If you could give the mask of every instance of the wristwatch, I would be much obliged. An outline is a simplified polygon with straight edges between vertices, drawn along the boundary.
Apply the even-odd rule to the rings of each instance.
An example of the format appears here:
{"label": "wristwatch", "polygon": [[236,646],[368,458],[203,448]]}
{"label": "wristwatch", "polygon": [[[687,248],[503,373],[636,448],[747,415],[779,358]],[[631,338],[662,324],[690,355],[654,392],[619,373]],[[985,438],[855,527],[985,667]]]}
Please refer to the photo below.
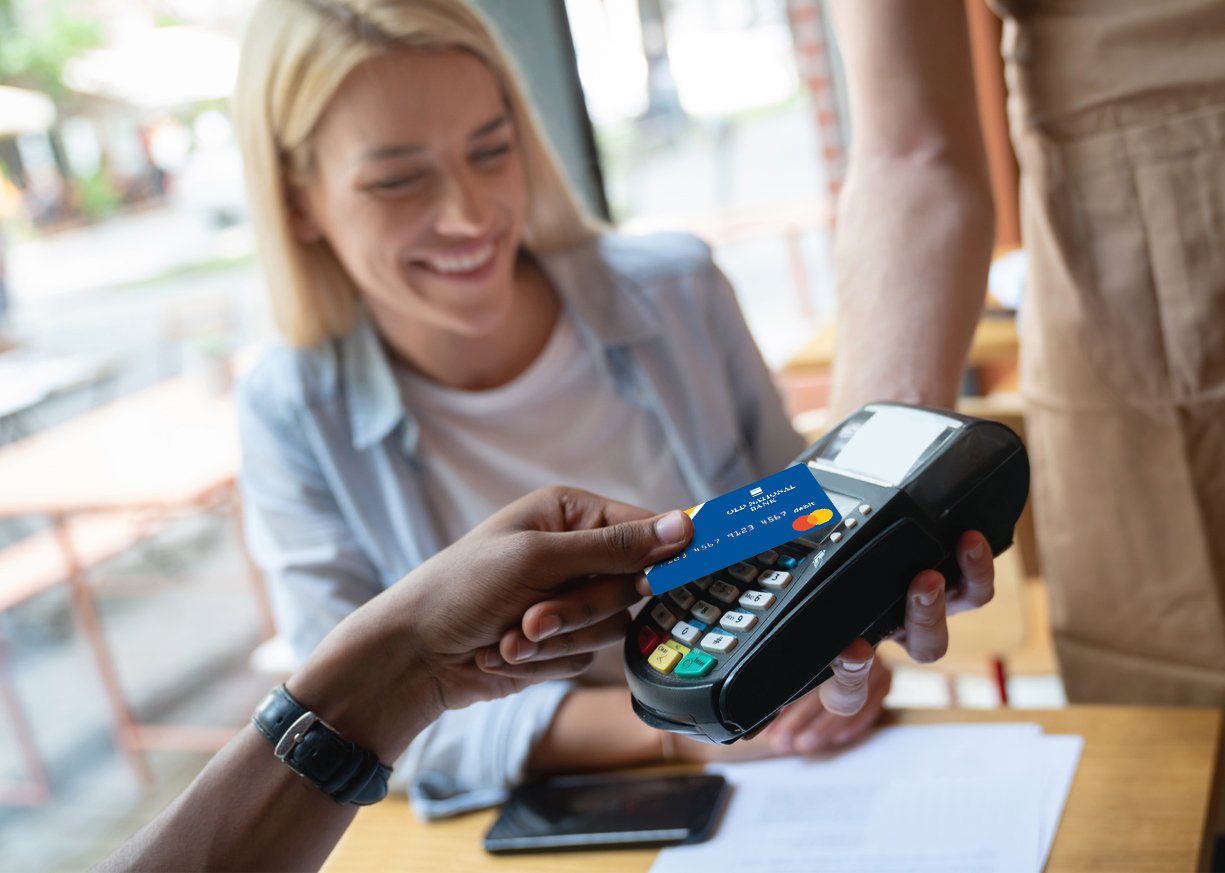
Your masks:
{"label": "wristwatch", "polygon": [[292,770],[338,802],[365,805],[376,803],[386,796],[392,768],[381,763],[373,752],[346,740],[329,724],[295,700],[282,683],[270,691],[257,708],[251,719],[255,728],[275,746],[274,754]]}

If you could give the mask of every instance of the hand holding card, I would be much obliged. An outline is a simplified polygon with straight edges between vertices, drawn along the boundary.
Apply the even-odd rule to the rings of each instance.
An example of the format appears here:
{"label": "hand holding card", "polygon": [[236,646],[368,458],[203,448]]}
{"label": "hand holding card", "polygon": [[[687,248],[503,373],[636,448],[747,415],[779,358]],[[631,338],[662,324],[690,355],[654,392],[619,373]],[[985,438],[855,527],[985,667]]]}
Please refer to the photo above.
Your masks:
{"label": "hand holding card", "polygon": [[669,560],[645,569],[652,593],[658,595],[824,527],[835,525],[842,517],[826,493],[806,466],[798,464],[687,510],[694,523],[694,537],[689,547]]}

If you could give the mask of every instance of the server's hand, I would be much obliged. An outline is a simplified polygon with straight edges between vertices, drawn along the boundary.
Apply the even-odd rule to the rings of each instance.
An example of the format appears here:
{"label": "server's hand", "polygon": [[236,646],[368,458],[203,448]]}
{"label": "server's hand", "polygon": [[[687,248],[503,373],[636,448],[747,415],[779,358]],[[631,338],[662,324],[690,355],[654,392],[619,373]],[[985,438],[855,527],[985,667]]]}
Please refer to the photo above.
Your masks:
{"label": "server's hand", "polygon": [[914,660],[925,663],[939,660],[947,651],[949,638],[947,616],[983,606],[994,597],[994,561],[989,544],[980,532],[970,531],[962,534],[956,549],[961,578],[949,586],[940,572],[932,570],[922,572],[912,581],[908,593],[904,627],[892,636],[893,640],[903,646]]}
{"label": "server's hand", "polygon": [[[875,660],[875,651],[865,640],[857,640],[834,661],[832,678],[823,683],[816,692],[794,703],[784,711],[766,733],[773,731],[780,744],[795,738],[795,752],[844,744],[856,738],[872,725],[880,713],[890,680],[882,678],[882,665]],[[918,662],[933,662],[944,656],[949,640],[947,616],[987,604],[994,596],[994,564],[989,544],[979,532],[965,532],[957,543],[957,559],[962,575],[953,587],[948,587],[942,574],[933,570],[921,572],[912,581],[908,589],[904,627],[892,636]]]}

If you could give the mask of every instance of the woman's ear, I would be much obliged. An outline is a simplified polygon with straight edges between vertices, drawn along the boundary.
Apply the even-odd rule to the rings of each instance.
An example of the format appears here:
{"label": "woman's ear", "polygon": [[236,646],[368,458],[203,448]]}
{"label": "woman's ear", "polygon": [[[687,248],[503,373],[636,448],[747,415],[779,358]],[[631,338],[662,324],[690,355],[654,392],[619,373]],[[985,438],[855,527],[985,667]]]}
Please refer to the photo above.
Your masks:
{"label": "woman's ear", "polygon": [[296,239],[303,244],[312,244],[320,242],[324,237],[323,230],[315,219],[305,190],[297,185],[287,183],[285,187],[285,199],[292,230]]}

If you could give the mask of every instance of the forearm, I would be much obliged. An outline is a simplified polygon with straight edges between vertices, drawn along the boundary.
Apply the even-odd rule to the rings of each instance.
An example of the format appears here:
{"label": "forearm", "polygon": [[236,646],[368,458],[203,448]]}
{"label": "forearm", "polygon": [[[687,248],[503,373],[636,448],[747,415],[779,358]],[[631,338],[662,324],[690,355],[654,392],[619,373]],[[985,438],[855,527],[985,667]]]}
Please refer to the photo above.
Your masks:
{"label": "forearm", "polygon": [[869,400],[887,399],[947,407],[954,405],[966,356],[983,305],[994,230],[990,192],[981,173],[938,155],[916,155],[907,157],[873,156],[854,163],[841,199],[835,255],[838,307],[838,338],[830,416],[835,421]]}
{"label": "forearm", "polygon": [[551,724],[534,749],[528,763],[528,771],[533,775],[606,769],[655,763],[663,760],[665,746],[660,733],[644,724],[633,712],[628,689],[623,687],[577,688],[569,694],[558,709]]}
{"label": "forearm", "polygon": [[[633,581],[642,568],[670,558],[692,538],[692,523],[679,510],[659,517],[576,489],[541,489],[494,514],[467,537],[423,563],[408,576],[343,620],[287,684],[296,701],[384,763],[398,758],[413,738],[445,711],[509,694],[536,682],[571,677],[590,664],[585,645],[624,633],[624,608],[637,597]],[[275,757],[268,741],[249,726],[231,741],[175,803],[103,865],[101,869],[309,869],[319,866],[354,814],[299,779]],[[543,644],[526,663],[506,664],[497,649],[511,629]],[[554,621],[562,632],[551,636],[541,631]],[[573,739],[567,735],[560,749],[572,755]],[[562,591],[576,580],[590,580],[585,586]],[[620,704],[629,713],[625,691]]]}
{"label": "forearm", "polygon": [[[216,755],[183,795],[99,868],[105,870],[318,869],[355,814],[355,806],[337,803],[296,774],[274,756],[272,743],[248,725]],[[431,681],[415,679],[430,672],[410,644],[411,634],[397,631],[378,610],[368,610],[348,618],[286,685],[300,703],[333,726],[341,736],[374,752],[383,763],[395,760],[413,737],[442,710]]]}
{"label": "forearm", "polygon": [[950,407],[955,401],[965,356],[982,307],[994,230],[994,214],[977,113],[964,0],[830,0],[845,59],[853,130],[848,175],[839,203],[835,264],[838,304],[838,339],[831,404],[835,420],[866,402],[883,398]]}
{"label": "forearm", "polygon": [[248,725],[215,756],[188,789],[175,802],[97,869],[104,871],[135,870],[293,870],[318,869],[355,814],[355,807],[336,803],[304,781],[273,756],[270,743]]}

